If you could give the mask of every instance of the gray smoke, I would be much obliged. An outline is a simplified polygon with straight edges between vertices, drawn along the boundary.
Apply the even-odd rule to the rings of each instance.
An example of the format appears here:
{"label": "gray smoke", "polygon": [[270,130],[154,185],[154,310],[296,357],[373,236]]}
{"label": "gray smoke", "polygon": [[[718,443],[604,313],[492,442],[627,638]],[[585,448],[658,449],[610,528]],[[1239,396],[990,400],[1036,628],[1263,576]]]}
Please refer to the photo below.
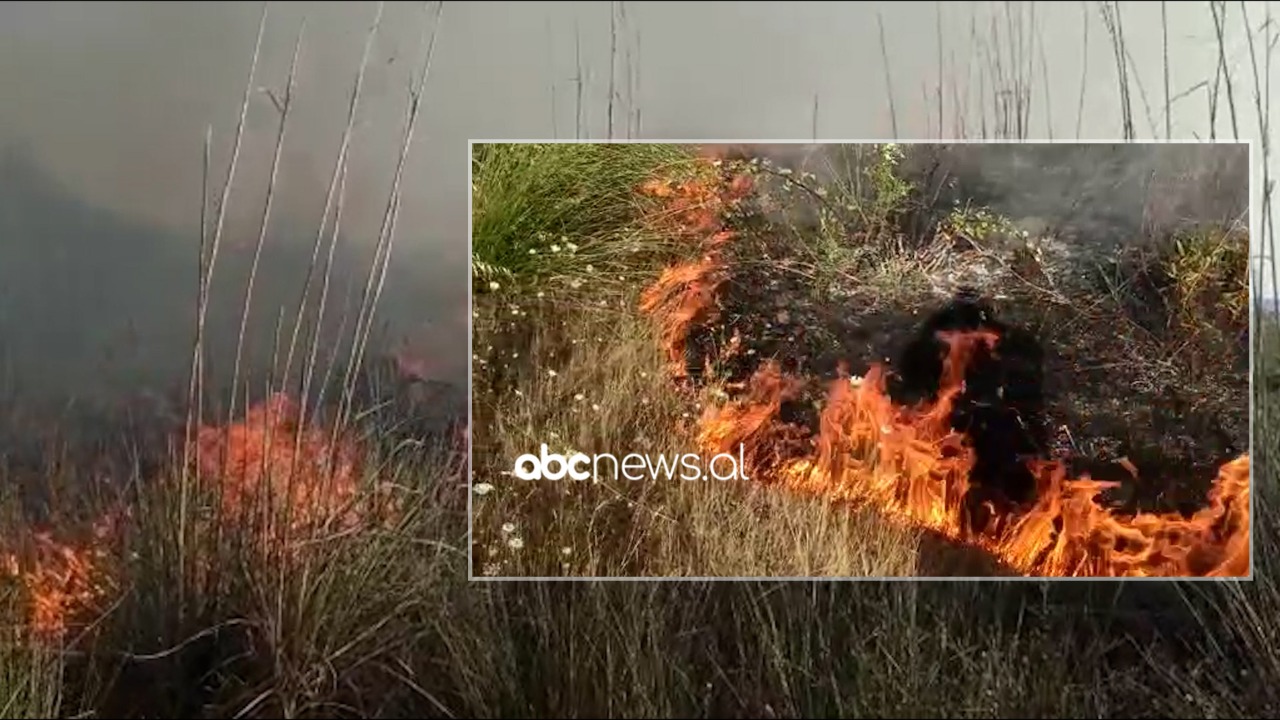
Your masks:
{"label": "gray smoke", "polygon": [[[417,140],[407,171],[399,233],[382,316],[442,378],[461,382],[467,367],[467,139],[604,138],[609,127],[610,5],[620,6],[614,133],[660,139],[887,138],[926,138],[995,132],[1001,102],[994,90],[1021,75],[1029,85],[1026,135],[1116,139],[1122,131],[1115,56],[1095,3],[942,3],[940,76],[938,30],[933,3],[623,3],[447,3]],[[258,3],[6,3],[0,6],[0,143],[5,159],[0,177],[0,334],[9,385],[52,395],[86,393],[101,385],[169,384],[183,375],[194,285],[203,137],[212,126],[214,181],[222,182],[261,9]],[[256,359],[266,358],[281,310],[290,306],[305,272],[365,35],[376,6],[370,3],[271,4],[255,88],[280,89],[302,19],[307,19],[293,124],[289,131],[253,334]],[[341,293],[362,277],[384,208],[412,79],[433,9],[418,3],[390,3],[372,55],[344,206]],[[247,254],[257,230],[277,114],[266,90],[253,92],[238,186],[230,201],[216,352],[226,352],[233,337]],[[1218,48],[1207,4],[1168,3],[1172,135],[1184,139],[1209,136],[1206,82],[1213,83]],[[1142,137],[1165,134],[1160,3],[1121,3],[1135,130]],[[1232,4],[1227,19],[1227,51],[1241,136],[1258,138],[1247,44],[1240,9]],[[1217,109],[1216,134],[1232,134],[1225,96]],[[891,93],[887,93],[877,14],[883,22]],[[1265,20],[1265,7],[1246,2],[1253,28]],[[1062,187],[1041,186],[1038,193],[1054,197]],[[1003,79],[992,71],[998,54]]]}

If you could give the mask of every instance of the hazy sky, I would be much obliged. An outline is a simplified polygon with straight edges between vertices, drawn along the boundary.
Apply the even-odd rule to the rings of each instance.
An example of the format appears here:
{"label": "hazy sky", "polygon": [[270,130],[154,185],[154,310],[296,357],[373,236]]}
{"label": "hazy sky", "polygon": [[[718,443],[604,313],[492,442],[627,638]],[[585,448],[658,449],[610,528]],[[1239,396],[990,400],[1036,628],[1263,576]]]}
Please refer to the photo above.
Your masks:
{"label": "hazy sky", "polygon": [[[2,268],[14,253],[28,261],[58,228],[59,251],[27,267],[91,278],[95,293],[23,277],[26,302],[64,318],[61,334],[34,329],[28,318],[5,317],[8,351],[20,370],[47,351],[92,354],[69,328],[119,324],[121,307],[132,308],[131,332],[165,337],[185,315],[164,312],[189,302],[190,284],[181,273],[193,256],[199,217],[202,145],[206,127],[213,127],[215,180],[221,184],[262,7],[259,3],[93,3],[3,3],[0,10],[0,152],[21,148],[23,158],[0,191],[0,282],[18,282]],[[619,28],[618,91],[635,102],[621,101],[614,134],[625,135],[632,106],[640,109],[641,135],[657,139],[738,139],[809,138],[816,132],[827,139],[885,138],[894,132],[877,16],[882,19],[899,136],[938,136],[939,5],[931,3],[628,2]],[[467,139],[571,137],[574,133],[577,54],[586,73],[583,114],[588,136],[605,136],[612,3],[452,2],[444,6],[437,49],[407,176],[385,316],[404,330],[443,378],[460,379],[467,368]],[[1031,85],[1030,137],[1074,138],[1081,105],[1080,137],[1115,140],[1122,133],[1116,58],[1098,2],[968,3],[941,3],[943,136],[955,136],[963,110],[965,133],[978,133],[980,104],[991,127],[996,55],[1008,86],[1020,71]],[[365,35],[377,5],[352,3],[272,3],[254,87],[282,87],[300,22],[307,19],[294,107],[270,237],[282,273],[310,253]],[[396,156],[411,75],[420,64],[435,4],[388,3],[367,77],[341,239],[363,263],[377,233]],[[1172,133],[1175,138],[1208,137],[1209,106],[1203,81],[1213,82],[1218,49],[1209,3],[1168,3],[1169,83],[1173,96]],[[1161,3],[1119,3],[1130,66],[1134,126],[1141,138],[1165,133]],[[255,236],[277,116],[267,92],[253,93],[239,179],[229,205],[228,241],[245,253]],[[1229,3],[1224,37],[1242,138],[1259,138],[1252,71],[1240,3]],[[37,174],[47,195],[3,202]],[[1232,135],[1224,87],[1217,122],[1219,137]],[[1246,3],[1250,25],[1260,27],[1268,15],[1266,3]],[[279,306],[261,312],[261,332],[274,328]],[[67,226],[71,205],[94,212]],[[89,356],[65,360],[92,368]]]}

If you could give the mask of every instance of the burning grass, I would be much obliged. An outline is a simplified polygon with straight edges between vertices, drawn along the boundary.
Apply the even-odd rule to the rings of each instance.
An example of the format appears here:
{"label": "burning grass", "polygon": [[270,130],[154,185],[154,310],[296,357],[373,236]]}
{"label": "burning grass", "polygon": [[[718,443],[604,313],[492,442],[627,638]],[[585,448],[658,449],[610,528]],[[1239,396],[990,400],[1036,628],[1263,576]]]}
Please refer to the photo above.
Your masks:
{"label": "burning grass", "polygon": [[300,424],[299,405],[287,396],[278,393],[249,409],[244,419],[224,427],[208,426],[200,428],[196,439],[199,474],[212,485],[220,503],[221,520],[238,527],[260,527],[264,521],[275,538],[272,543],[295,543],[319,532],[345,532],[395,520],[395,491],[387,484],[376,480],[370,492],[361,492],[366,475],[364,464],[366,450],[347,434],[340,434],[313,423]]}
{"label": "burning grass", "polygon": [[[404,511],[402,492],[386,478],[374,478],[372,485],[366,483],[365,449],[353,439],[310,422],[300,426],[298,404],[278,393],[249,409],[243,419],[223,426],[200,427],[192,448],[198,476],[217,503],[214,513],[196,513],[203,520],[195,532],[205,549],[218,528],[232,528],[242,543],[272,557],[284,557],[295,563],[302,560],[299,551],[316,538],[396,526]],[[77,536],[63,537],[51,529],[27,529],[7,536],[0,552],[0,581],[11,584],[35,640],[56,646],[97,620],[118,597],[123,558],[129,554],[126,540],[136,533],[134,508],[129,504],[118,504]],[[197,563],[206,579],[213,569],[210,558],[200,557]]]}
{"label": "burning grass", "polygon": [[74,624],[89,619],[107,594],[105,579],[106,548],[90,546],[84,547],[55,540],[49,531],[31,533],[24,552],[9,552],[0,557],[3,573],[9,581],[16,583],[29,627],[38,641],[55,644],[62,641]]}
{"label": "burning grass", "polygon": [[[833,383],[812,442],[817,452],[796,454],[804,429],[780,420],[783,403],[795,400],[806,379],[785,377],[776,364],[768,361],[745,383],[747,396],[704,413],[698,439],[707,453],[732,452],[740,446],[764,478],[781,485],[869,505],[887,515],[981,547],[1024,574],[1040,576],[1243,576],[1249,574],[1249,459],[1245,455],[1223,464],[1205,505],[1189,517],[1176,513],[1119,513],[1098,500],[1100,493],[1119,484],[1072,476],[1066,463],[1045,458],[1027,460],[1036,480],[1035,501],[1021,507],[987,508],[999,517],[976,531],[965,518],[977,458],[971,437],[952,428],[954,404],[964,389],[971,358],[980,345],[997,356],[1002,349],[999,334],[982,330],[938,335],[949,348],[943,361],[939,392],[932,401],[909,407],[896,404],[887,391],[884,365],[873,364],[864,378]],[[718,199],[724,195],[738,202],[751,187],[751,182],[712,177],[697,185],[652,181],[641,192],[668,199],[677,232],[710,248],[700,259],[669,268],[643,293],[640,308],[654,318],[675,378],[686,379],[688,339],[721,315],[721,291],[734,272],[721,247],[734,237],[723,221],[731,204]],[[1239,294],[1239,274],[1220,279],[1220,267],[1242,265],[1226,235],[1210,233],[1202,243],[1179,242],[1171,265],[1184,301],[1180,308],[1210,291],[1234,298]],[[701,212],[690,214],[686,198],[699,198]]]}
{"label": "burning grass", "polygon": [[[842,500],[865,503],[889,516],[934,530],[956,541],[976,543],[1027,576],[1244,576],[1249,574],[1249,460],[1245,456],[1224,466],[1204,508],[1188,519],[1176,514],[1119,515],[1099,502],[1096,495],[1112,484],[1084,478],[1069,478],[1062,463],[1036,460],[1034,466],[1039,485],[1035,504],[997,522],[990,532],[972,535],[965,521],[965,504],[976,456],[966,437],[952,429],[950,421],[954,400],[962,388],[954,376],[936,403],[913,408],[896,407],[886,389],[883,367],[873,367],[866,377],[835,382],[822,417],[817,455],[756,467],[765,481]],[[701,434],[708,451],[724,452],[743,444],[751,458],[769,457],[770,436],[765,430],[774,422],[788,386],[773,366],[766,366],[752,381],[754,395],[708,417]],[[949,372],[963,365],[963,348],[974,342],[990,342],[986,337],[952,338],[952,353],[946,363]]]}
{"label": "burning grass", "polygon": [[[0,595],[7,622],[18,621],[17,629],[0,639],[0,680],[14,672],[13,696],[0,686],[0,709],[10,702],[36,707],[46,689],[39,683],[65,667],[76,693],[49,702],[88,705],[112,716],[147,714],[147,707],[166,707],[180,715],[195,712],[191,703],[206,702],[230,712],[257,701],[265,714],[306,715],[310,704],[342,694],[348,704],[384,702],[313,681],[327,671],[360,676],[362,660],[399,642],[402,628],[387,619],[437,600],[442,588],[433,579],[447,562],[455,536],[417,545],[432,532],[449,527],[442,515],[457,517],[466,435],[462,429],[405,447],[373,433],[365,439],[312,420],[299,421],[298,403],[278,393],[251,407],[236,422],[200,427],[192,445],[193,472],[184,477],[177,462],[165,476],[138,478],[129,502],[116,505],[78,534],[65,519],[37,532],[16,524],[6,532],[0,550]],[[271,695],[253,699],[261,682],[272,687]],[[184,495],[189,503],[186,533],[181,524]],[[220,672],[236,676],[232,685],[215,679]],[[18,681],[36,683],[22,690]]]}
{"label": "burning grass", "polygon": [[687,339],[694,329],[716,321],[719,313],[718,289],[730,277],[722,247],[733,240],[736,232],[724,228],[725,216],[752,191],[751,175],[714,172],[721,162],[703,156],[705,165],[710,166],[690,179],[651,178],[637,188],[641,194],[661,200],[657,210],[644,218],[657,232],[676,236],[701,248],[704,254],[699,258],[665,269],[656,282],[644,290],[640,302],[641,310],[659,319],[661,340],[676,376],[684,377],[687,360]]}

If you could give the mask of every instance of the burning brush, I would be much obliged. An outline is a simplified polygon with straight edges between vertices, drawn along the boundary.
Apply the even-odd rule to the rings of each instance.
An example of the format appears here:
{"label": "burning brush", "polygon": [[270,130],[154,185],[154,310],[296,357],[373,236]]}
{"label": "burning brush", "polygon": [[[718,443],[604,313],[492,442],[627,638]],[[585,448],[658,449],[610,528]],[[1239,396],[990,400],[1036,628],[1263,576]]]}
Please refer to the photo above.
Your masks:
{"label": "burning brush", "polygon": [[986,302],[963,293],[930,317],[899,355],[894,369],[874,364],[863,378],[842,378],[832,384],[814,443],[817,452],[801,457],[779,452],[780,404],[795,392],[794,383],[769,364],[757,371],[743,397],[706,416],[699,436],[706,449],[721,452],[742,443],[747,457],[756,459],[755,477],[791,488],[876,508],[887,517],[933,530],[954,540],[981,547],[1020,573],[1038,576],[1241,576],[1249,572],[1249,459],[1245,455],[1223,465],[1205,506],[1188,517],[1178,513],[1120,513],[1100,502],[1099,494],[1116,484],[1070,475],[1064,463],[1047,459],[1042,380],[1043,350],[1028,331],[999,322]]}
{"label": "burning brush", "polygon": [[[1003,323],[975,292],[965,289],[926,320],[890,367],[874,363],[862,378],[843,377],[831,383],[816,431],[786,421],[784,409],[801,394],[805,379],[785,374],[775,360],[759,366],[735,399],[706,409],[698,429],[699,444],[710,454],[742,452],[755,479],[874,508],[886,517],[933,530],[957,542],[979,546],[1016,571],[1033,576],[1243,576],[1249,572],[1250,500],[1248,455],[1223,463],[1204,506],[1192,513],[1122,513],[1100,502],[1099,495],[1117,484],[1071,475],[1063,462],[1049,459],[1044,403],[1044,351],[1030,331]],[[720,250],[735,234],[723,224],[726,209],[750,190],[750,180],[721,178],[709,185],[656,181],[640,191],[667,200],[665,217],[687,236],[701,239],[702,258],[669,269],[644,293],[640,308],[656,320],[675,378],[691,380],[686,353],[697,334],[706,331],[719,315],[722,288],[732,277],[731,258]]]}
{"label": "burning brush", "polygon": [[984,532],[991,523],[1035,499],[1037,481],[1028,462],[1045,455],[1048,434],[1044,416],[1043,368],[1044,352],[1034,335],[1021,328],[1010,326],[996,319],[993,308],[972,288],[961,288],[955,298],[928,318],[900,354],[895,368],[887,377],[890,396],[900,406],[936,405],[945,399],[950,404],[949,427],[967,437],[975,457],[963,506],[963,524],[966,532]]}

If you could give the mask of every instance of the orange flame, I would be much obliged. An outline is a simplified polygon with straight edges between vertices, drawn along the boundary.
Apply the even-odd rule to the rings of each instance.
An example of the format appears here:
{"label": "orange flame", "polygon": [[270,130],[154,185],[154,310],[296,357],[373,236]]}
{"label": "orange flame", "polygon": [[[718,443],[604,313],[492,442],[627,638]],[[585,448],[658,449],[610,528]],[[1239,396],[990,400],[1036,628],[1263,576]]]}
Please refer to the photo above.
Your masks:
{"label": "orange flame", "polygon": [[709,255],[699,260],[664,270],[657,282],[645,290],[641,298],[641,309],[658,319],[660,339],[677,376],[685,375],[687,340],[693,327],[715,321],[719,311],[716,301],[716,291],[728,278],[726,265],[716,256]]}
{"label": "orange flame", "polygon": [[[276,528],[280,540],[298,538],[308,530],[333,526],[346,531],[367,522],[358,501],[362,471],[362,449],[350,439],[332,437],[328,431],[316,425],[298,426],[298,404],[279,392],[249,410],[243,420],[224,427],[202,427],[196,439],[200,452],[199,473],[219,485],[222,512],[241,523],[249,520],[253,511],[260,511],[265,507],[288,507],[288,527]],[[385,487],[378,492],[385,501]],[[390,509],[384,502],[380,509]]]}
{"label": "orange flame", "polygon": [[[1244,576],[1249,568],[1249,459],[1246,454],[1222,466],[1204,508],[1188,518],[1175,513],[1118,514],[1098,502],[1099,493],[1115,484],[1070,477],[1061,462],[1034,459],[1029,466],[1037,478],[1037,500],[974,531],[966,526],[964,503],[976,457],[968,438],[950,426],[952,406],[963,389],[965,371],[979,346],[994,349],[1001,339],[992,331],[938,334],[948,345],[937,401],[912,408],[897,406],[887,393],[885,367],[874,364],[863,379],[844,377],[832,384],[816,438],[809,438],[809,450],[800,450],[807,430],[778,421],[783,402],[795,397],[804,383],[784,375],[774,362],[765,363],[746,384],[744,397],[719,408],[708,408],[701,419],[698,440],[708,453],[741,451],[756,477],[798,490],[871,505],[889,517],[932,529],[958,542],[977,544],[1023,574],[1039,576]],[[690,333],[718,318],[718,292],[731,273],[721,249],[735,234],[723,225],[723,211],[752,191],[750,176],[743,175],[717,184],[655,180],[640,188],[644,194],[665,199],[677,232],[699,238],[706,253],[701,259],[669,268],[642,295],[640,309],[656,318],[663,347],[678,379],[686,375],[685,351]],[[704,148],[703,159],[725,156]]]}
{"label": "orange flame", "polygon": [[[647,220],[659,230],[673,233],[680,237],[697,238],[706,252],[703,257],[665,270],[659,279],[641,295],[641,310],[659,319],[661,341],[676,376],[684,377],[687,338],[694,327],[712,322],[719,316],[715,293],[730,275],[721,250],[737,236],[734,231],[724,229],[722,219],[726,211],[749,195],[753,187],[751,176],[743,174],[727,176],[723,173],[704,172],[691,179],[680,181],[668,178],[655,178],[641,185],[639,193],[665,201]],[[711,166],[712,161],[704,155],[702,160]]]}
{"label": "orange flame", "polygon": [[128,513],[118,511],[107,514],[92,527],[92,542],[81,545],[57,540],[48,530],[28,533],[25,551],[0,553],[0,579],[7,577],[16,581],[23,592],[28,614],[27,624],[37,639],[46,642],[59,642],[69,630],[99,606],[111,587],[112,579],[107,560],[110,544],[119,535],[121,521]]}
{"label": "orange flame", "polygon": [[750,194],[753,184],[751,176],[743,174],[728,176],[722,167],[718,173],[714,162],[703,158],[703,165],[692,178],[680,180],[672,178],[654,178],[642,184],[639,189],[640,194],[662,200],[657,211],[648,218],[652,224],[685,237],[701,237],[719,232],[723,227],[724,213]]}
{"label": "orange flame", "polygon": [[[844,378],[834,383],[821,419],[816,454],[773,464],[766,475],[788,487],[875,506],[886,515],[937,531],[957,541],[978,544],[1021,573],[1038,576],[1245,576],[1249,565],[1249,459],[1245,455],[1222,466],[1205,508],[1187,518],[1175,513],[1116,514],[1096,500],[1100,492],[1113,484],[1085,478],[1069,479],[1062,463],[1040,460],[1031,462],[1039,483],[1035,504],[974,537],[965,527],[963,503],[976,457],[965,436],[950,427],[950,411],[963,382],[963,371],[974,346],[996,341],[988,332],[949,335],[951,351],[944,364],[943,388],[936,402],[912,408],[897,407],[886,391],[884,367],[875,364],[863,380]],[[752,378],[747,397],[708,417],[699,438],[708,452],[732,452],[741,442],[748,457],[769,458],[768,450],[759,447],[790,386],[772,364]]]}

